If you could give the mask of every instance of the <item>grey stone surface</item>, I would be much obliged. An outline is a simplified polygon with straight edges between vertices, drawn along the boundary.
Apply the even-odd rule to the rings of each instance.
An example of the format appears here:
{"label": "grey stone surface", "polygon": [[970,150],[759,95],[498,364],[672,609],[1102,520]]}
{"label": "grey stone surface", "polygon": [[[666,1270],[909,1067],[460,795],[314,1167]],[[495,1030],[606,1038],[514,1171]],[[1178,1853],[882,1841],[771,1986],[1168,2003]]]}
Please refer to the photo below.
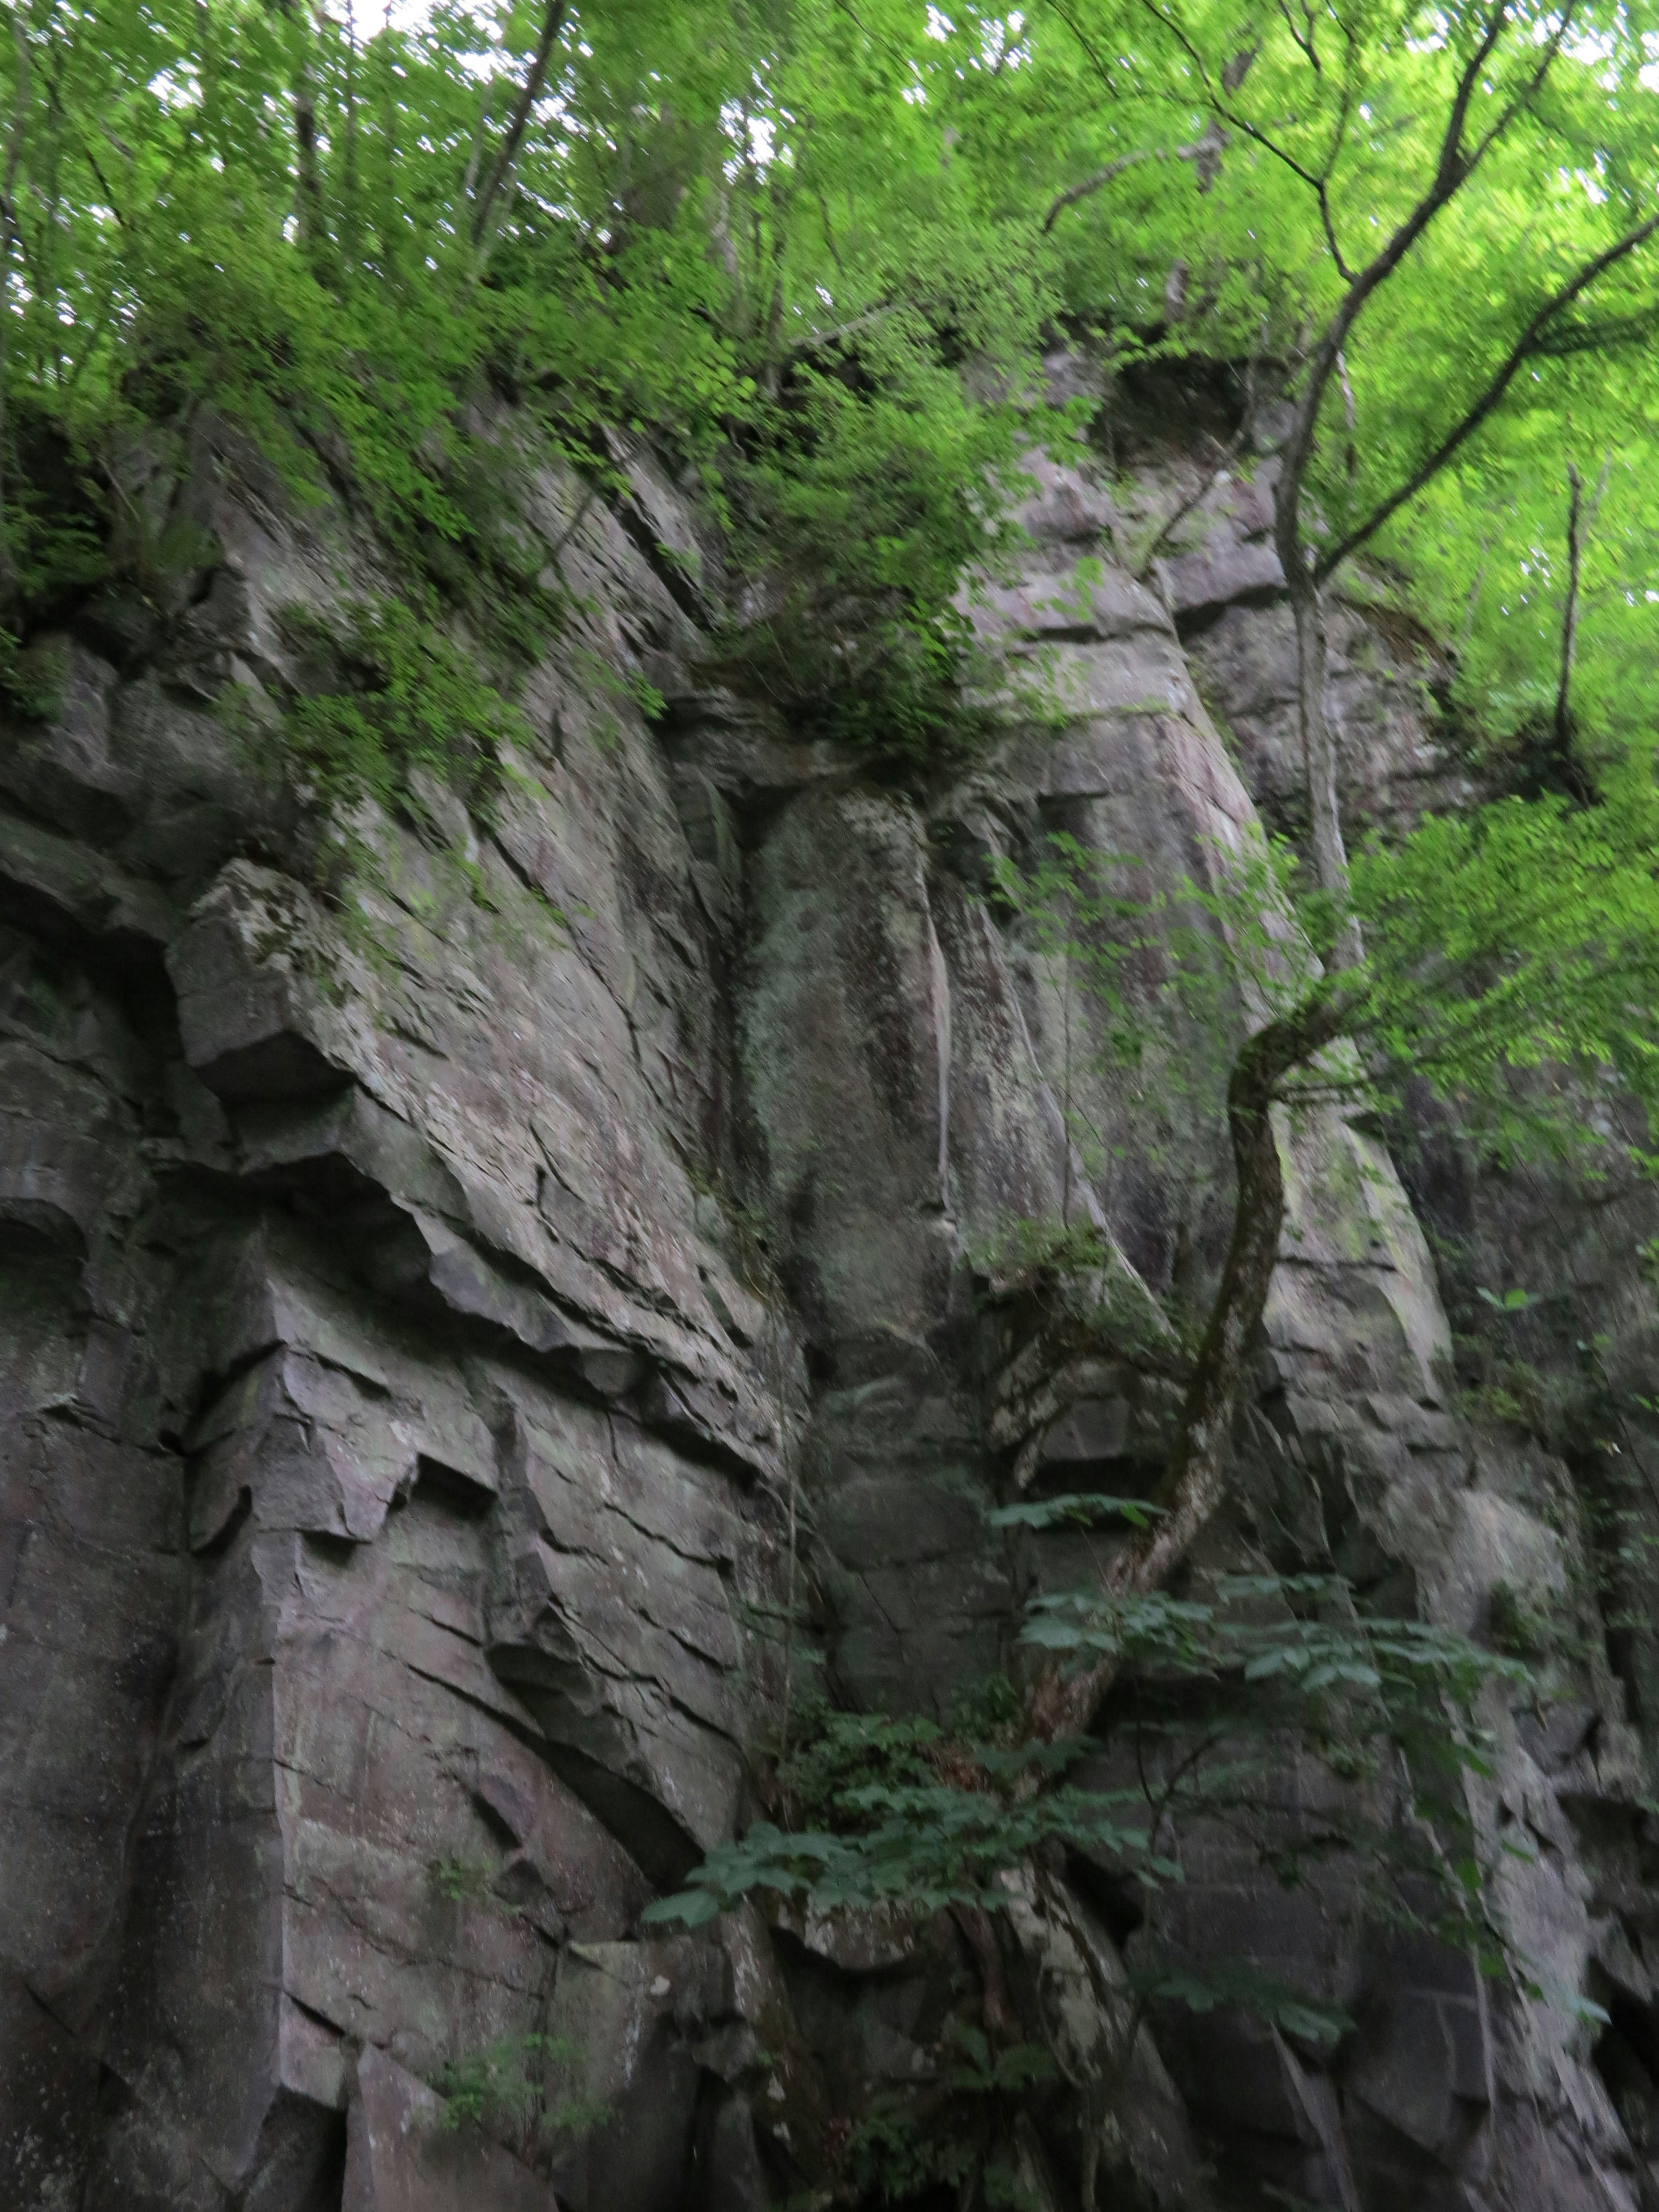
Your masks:
{"label": "grey stone surface", "polygon": [[[641,1928],[642,1905],[750,1815],[753,1757],[776,1723],[787,1650],[857,1703],[939,1711],[1006,1660],[1022,1596],[1091,1565],[1080,1539],[1005,1540],[985,1510],[1019,1486],[1123,1488],[1155,1480],[1180,1392],[1176,1310],[1200,1307],[1221,1261],[1229,1199],[1218,1088],[1255,1000],[1218,933],[1218,1007],[1127,1065],[1030,930],[987,897],[994,855],[1028,865],[1055,829],[1126,856],[1125,890],[1215,883],[1264,815],[1295,828],[1285,648],[1262,485],[1222,478],[1140,582],[1128,570],[1189,480],[1182,463],[1106,490],[1081,464],[1036,463],[1026,569],[971,609],[1069,704],[1056,730],[1011,720],[974,774],[923,805],[704,680],[697,654],[718,562],[658,463],[630,449],[614,507],[526,458],[522,502],[586,613],[526,689],[532,739],[487,823],[434,790],[422,822],[362,816],[361,872],[330,893],[303,808],[210,711],[220,685],[283,675],[285,606],[322,610],[378,573],[341,516],[285,514],[279,488],[206,412],[175,500],[219,548],[172,614],[89,605],[58,639],[58,711],[4,735],[0,796],[0,2196],[26,2212],[444,2212],[474,2204],[602,2212],[749,2212],[832,2184],[825,2153],[872,2092],[935,2081],[945,2019],[987,1968],[963,1926],[731,1920],[671,1942]],[[1330,2055],[1224,2012],[1142,2027],[1114,2096],[1097,2094],[1129,2013],[1125,1965],[1084,1875],[1042,1868],[1008,1912],[1011,2000],[1048,2023],[1072,2084],[1021,2123],[1022,2185],[1069,2212],[1088,2174],[1139,2204],[1249,2203],[1265,2185],[1352,2212],[1522,2211],[1659,2202],[1659,1969],[1647,1803],[1659,1649],[1640,1623],[1605,1633],[1609,1572],[1578,1491],[1659,1466],[1647,1429],[1587,1440],[1467,1391],[1470,1342],[1496,1374],[1501,1325],[1558,1381],[1577,1372],[1567,1302],[1488,1322],[1476,1287],[1564,1288],[1598,1313],[1607,1382],[1639,1395],[1655,1340],[1641,1196],[1486,1169],[1427,1115],[1401,1176],[1376,1133],[1313,1115],[1285,1145],[1291,1212],[1213,1563],[1339,1567],[1371,1593],[1480,1633],[1505,1604],[1577,1620],[1531,1705],[1488,1714],[1500,1751],[1476,1811],[1507,1856],[1500,1903],[1550,2001],[1494,1993],[1447,1952],[1381,1943],[1349,1867],[1285,1894],[1246,1848],[1206,1838],[1160,1930],[1192,1954],[1240,1953],[1347,2006],[1355,2031]],[[1383,610],[1341,612],[1332,686],[1356,811],[1392,823],[1457,793],[1422,704],[1431,667]],[[442,2126],[445,2069],[510,2045],[603,2109],[562,2136]],[[1042,1309],[1016,1232],[1060,1218],[1094,1227],[1112,1341]],[[1272,1816],[1317,1820],[1316,1778],[1287,1755]],[[648,676],[666,702],[655,727],[595,668]]]}
{"label": "grey stone surface", "polygon": [[559,2212],[552,2189],[497,2145],[471,2142],[460,2129],[447,2126],[444,2102],[382,2052],[370,2048],[356,2066],[340,2212],[466,2212],[483,2203],[496,2212]]}

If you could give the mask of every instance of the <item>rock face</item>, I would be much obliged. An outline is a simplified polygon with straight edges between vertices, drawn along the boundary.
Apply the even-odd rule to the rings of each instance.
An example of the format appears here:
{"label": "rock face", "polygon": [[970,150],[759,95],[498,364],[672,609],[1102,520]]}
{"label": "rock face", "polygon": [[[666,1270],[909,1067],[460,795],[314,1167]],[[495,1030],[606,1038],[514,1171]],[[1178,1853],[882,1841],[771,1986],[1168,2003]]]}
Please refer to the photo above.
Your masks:
{"label": "rock face", "polygon": [[[615,510],[528,471],[524,498],[581,611],[526,698],[533,738],[485,823],[432,790],[417,828],[364,814],[355,869],[324,898],[294,804],[203,702],[285,671],[284,613],[371,586],[374,558],[337,520],[284,520],[229,433],[204,416],[173,496],[216,548],[142,656],[101,602],[50,645],[60,704],[0,750],[0,1510],[6,1607],[0,1633],[0,2196],[23,2212],[757,2211],[810,2185],[858,2097],[938,2070],[936,1989],[975,1966],[950,1930],[769,1929],[744,1912],[708,1936],[653,1939],[639,1911],[750,1814],[750,1761],[812,1661],[857,1705],[929,1710],[1002,1663],[1031,1581],[1066,1575],[1066,1539],[1012,1547],[985,1519],[1012,1480],[1115,1489],[1155,1472],[1177,1392],[1167,1304],[1195,1305],[1219,1265],[1228,1192],[1213,1101],[1249,988],[1229,986],[1215,1030],[1168,1036],[1133,1081],[1097,1050],[1102,1015],[987,891],[994,854],[1029,864],[1055,830],[1125,855],[1152,890],[1212,873],[1286,792],[1283,623],[1253,492],[1222,486],[1148,585],[1120,564],[1128,526],[1081,470],[1039,469],[1027,574],[981,617],[1049,670],[1070,717],[1060,732],[1015,726],[969,780],[922,805],[697,680],[700,618],[692,523],[647,459]],[[1111,2172],[1126,2203],[1259,2204],[1263,2187],[1365,2212],[1643,2206],[1659,2200],[1659,2042],[1641,1736],[1659,1714],[1651,1631],[1601,1620],[1579,1499],[1605,1437],[1560,1451],[1457,1395],[1448,1314],[1551,1250],[1613,1330],[1619,1375],[1640,1379],[1654,1316],[1634,1252],[1654,1225],[1565,1190],[1479,1176],[1443,1130],[1396,1146],[1333,1116],[1291,1142],[1292,1210],[1216,1559],[1330,1566],[1466,1630],[1547,1592],[1585,1625],[1547,1705],[1491,1715],[1503,1748],[1482,1818],[1528,1844],[1504,1899],[1549,2001],[1507,1998],[1455,1954],[1355,1933],[1320,1890],[1283,1895],[1218,1844],[1197,1860],[1170,1933],[1200,1954],[1224,1943],[1344,2001],[1359,2026],[1329,2061],[1220,2012],[1139,2040],[1130,2096],[1022,2136],[1024,2186],[1056,2212]],[[1083,1887],[1058,1875],[1016,1905],[1023,1969],[1084,2080],[1127,2001],[1115,1936]],[[1418,793],[1442,773],[1390,634],[1351,614],[1336,687],[1374,792]],[[1010,1235],[1064,1215],[1101,1231],[1121,1341],[1073,1357],[1034,1334]],[[568,2112],[562,2130],[468,2118],[481,2066]],[[647,726],[625,680],[643,671],[665,702]],[[1561,1328],[1534,1346],[1560,1373],[1575,1358]]]}

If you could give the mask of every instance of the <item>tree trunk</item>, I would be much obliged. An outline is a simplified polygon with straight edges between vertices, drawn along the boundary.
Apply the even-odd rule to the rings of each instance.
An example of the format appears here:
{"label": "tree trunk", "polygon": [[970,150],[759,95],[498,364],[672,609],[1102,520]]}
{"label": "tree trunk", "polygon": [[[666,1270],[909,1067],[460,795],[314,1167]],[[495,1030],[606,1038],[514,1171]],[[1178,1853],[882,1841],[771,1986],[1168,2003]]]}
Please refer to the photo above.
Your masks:
{"label": "tree trunk", "polygon": [[1564,609],[1558,690],[1553,718],[1553,740],[1559,759],[1565,763],[1571,758],[1571,689],[1576,655],[1582,560],[1582,481],[1575,464],[1569,460],[1567,471],[1570,494],[1567,526],[1568,584]]}
{"label": "tree trunk", "polygon": [[525,83],[514,102],[495,158],[487,173],[474,204],[471,227],[471,242],[482,266],[489,242],[489,227],[495,203],[514,170],[524,136],[545,84],[552,53],[565,19],[568,0],[547,0],[538,41]]}
{"label": "tree trunk", "polygon": [[301,0],[281,0],[282,10],[290,27],[292,82],[291,100],[296,152],[296,217],[300,244],[318,281],[326,286],[332,279],[332,243],[328,228],[318,143],[316,80],[309,45],[310,33]]}
{"label": "tree trunk", "polygon": [[[1228,1113],[1237,1181],[1232,1237],[1222,1276],[1183,1404],[1176,1445],[1154,1498],[1155,1517],[1115,1554],[1103,1580],[1110,1596],[1139,1595],[1159,1588],[1213,1516],[1224,1492],[1234,1417],[1247,1361],[1265,1311],[1285,1212],[1284,1184],[1272,1109],[1282,1080],[1342,1033],[1352,1010],[1352,994],[1322,983],[1296,1010],[1249,1038],[1237,1054],[1229,1086]],[[1116,1657],[1108,1657],[1078,1675],[1051,1668],[1037,1680],[1027,1702],[1028,1729],[1045,1741],[1085,1730],[1117,1672]]]}
{"label": "tree trunk", "polygon": [[[1342,826],[1336,744],[1326,707],[1328,647],[1322,593],[1306,572],[1291,581],[1291,597],[1297,645],[1297,710],[1310,811],[1311,847],[1317,884],[1340,914],[1347,908],[1350,875]],[[1357,923],[1350,917],[1342,921],[1330,957],[1334,970],[1357,964],[1363,951]]]}

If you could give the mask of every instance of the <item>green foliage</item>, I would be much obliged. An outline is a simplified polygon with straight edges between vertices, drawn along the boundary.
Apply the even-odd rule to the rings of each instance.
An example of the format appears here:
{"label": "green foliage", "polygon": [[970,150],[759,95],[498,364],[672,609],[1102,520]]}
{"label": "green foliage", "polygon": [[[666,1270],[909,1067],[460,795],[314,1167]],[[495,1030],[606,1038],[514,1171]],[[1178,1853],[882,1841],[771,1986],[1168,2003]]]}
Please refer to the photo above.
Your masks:
{"label": "green foliage", "polygon": [[1002,1742],[1015,1740],[1024,1718],[1024,1699],[1019,1686],[1006,1674],[994,1674],[963,1688],[953,1701],[951,1718],[951,1732],[960,1739]]}
{"label": "green foliage", "polygon": [[[1374,842],[1355,858],[1353,901],[1366,933],[1367,963],[1349,1030],[1396,1086],[1422,1078],[1501,1154],[1592,1149],[1606,1141],[1600,1117],[1558,1079],[1530,1084],[1516,1079],[1547,1070],[1586,1078],[1592,1087],[1613,1076],[1644,1106],[1654,1098],[1659,1058],[1653,987],[1659,977],[1659,879],[1650,796],[1575,811],[1559,799],[1504,802],[1463,817],[1433,817],[1393,848]],[[1357,1093],[1369,1079],[1354,1076],[1346,1086]]]}
{"label": "green foliage", "polygon": [[710,1852],[687,1891],[649,1906],[642,1917],[652,1923],[702,1924],[758,1889],[801,1899],[815,1912],[894,1906],[927,1915],[959,1904],[996,1911],[1007,1901],[1001,1878],[1046,1844],[1065,1842],[1121,1863],[1150,1882],[1176,1877],[1179,1869],[1152,1849],[1137,1791],[1088,1791],[1065,1785],[1031,1794],[1020,1786],[1027,1774],[1062,1766],[1068,1758],[1033,1745],[1010,1753],[975,1746],[979,1787],[939,1778],[926,1784],[871,1784],[846,1792],[846,1814],[860,1825],[850,1832],[788,1832],[757,1820],[740,1841]]}
{"label": "green foliage", "polygon": [[436,2087],[448,2102],[443,2124],[453,2130],[471,2125],[506,2139],[526,2142],[562,2136],[580,2138],[605,2123],[609,2109],[605,2101],[578,2094],[561,2093],[555,2085],[579,2068],[584,2057],[581,2045],[571,2039],[537,2033],[505,2036],[445,2067]]}
{"label": "green foliage", "polygon": [[842,378],[805,362],[793,371],[785,402],[768,413],[759,457],[733,472],[732,494],[744,564],[769,580],[774,605],[730,637],[727,649],[746,681],[780,704],[805,732],[842,743],[899,770],[958,769],[996,725],[988,697],[1000,673],[958,599],[964,572],[1003,567],[1018,536],[1009,518],[1017,486],[1014,462],[1032,437],[1028,410],[1009,404],[975,404],[957,372],[927,357],[933,343],[924,319],[904,332],[886,315],[873,359],[860,362],[860,382],[876,378],[874,392],[850,390]]}
{"label": "green foliage", "polygon": [[[792,0],[768,9],[646,0],[555,17],[487,0],[359,22],[350,10],[29,0],[0,59],[9,145],[0,441],[0,607],[16,646],[112,563],[153,562],[167,526],[140,489],[171,435],[175,461],[201,410],[238,420],[301,498],[333,495],[373,522],[404,575],[465,605],[473,632],[520,661],[544,645],[562,604],[550,541],[524,527],[518,479],[556,455],[603,499],[623,488],[627,441],[647,428],[728,530],[738,572],[720,651],[799,720],[910,774],[959,760],[989,713],[963,578],[1010,548],[1002,501],[1029,449],[1076,426],[1035,408],[1057,332],[1093,347],[1109,371],[1182,354],[1298,367],[1302,333],[1327,317],[1351,265],[1421,192],[1453,82],[1486,18],[1367,6],[1303,30],[1294,13],[1247,21],[1219,0],[943,13],[914,0]],[[1574,717],[1605,776],[1650,742],[1654,720],[1651,289],[1640,253],[1612,266],[1563,319],[1488,427],[1379,542],[1459,654],[1459,711],[1505,735],[1547,701],[1558,654],[1565,461],[1601,487],[1589,545]],[[1652,202],[1656,159],[1645,15],[1595,0],[1519,125],[1501,133],[1351,333],[1345,360],[1353,425],[1328,423],[1316,460],[1318,501],[1337,532],[1410,471],[1554,286]],[[1502,20],[1468,118],[1473,143],[1525,96],[1554,21],[1540,0]],[[538,100],[526,82],[544,25],[551,32]]]}
{"label": "green foliage", "polygon": [[1477,1286],[1476,1295],[1484,1303],[1500,1313],[1516,1314],[1527,1311],[1541,1302],[1535,1295],[1518,1288],[1512,1288],[1500,1295],[1493,1292],[1483,1286]]}
{"label": "green foliage", "polygon": [[[1124,885],[1125,856],[1092,851],[1062,836],[1028,872],[1004,862],[997,887],[1044,948],[1082,975],[1105,1057],[1139,1065],[1156,1048],[1161,1080],[1176,1055],[1172,1041],[1208,1038],[1215,1058],[1199,1103],[1218,1115],[1243,990],[1287,1022],[1337,997],[1337,1043],[1290,1067],[1279,1093],[1292,1106],[1325,1102],[1398,1109],[1413,1083],[1455,1107],[1462,1127],[1501,1158],[1600,1152],[1609,1140],[1594,1100],[1609,1078],[1644,1106],[1659,1103],[1659,854],[1653,793],[1630,790],[1593,809],[1572,808],[1560,797],[1505,800],[1463,815],[1431,817],[1396,843],[1373,837],[1353,857],[1350,908],[1340,914],[1322,892],[1297,895],[1285,849],[1266,842],[1212,855],[1206,876],[1140,896]],[[1331,946],[1350,913],[1364,931],[1364,961],[1328,983],[1310,956]],[[1505,1292],[1504,1311],[1525,1310]]]}
{"label": "green foliage", "polygon": [[1018,2096],[1057,2078],[1057,2068],[1048,2051],[1030,2043],[1012,2043],[994,2049],[982,2029],[953,2016],[946,2024],[945,2035],[956,2048],[956,2063],[944,2076],[947,2087],[980,2098],[998,2095]]}
{"label": "green foliage", "polygon": [[778,1766],[778,1783],[789,1793],[804,1820],[855,1827],[860,1824],[860,1794],[871,1787],[924,1785],[936,1778],[935,1751],[943,1741],[943,1730],[922,1717],[895,1718],[838,1711],[819,1695],[800,1700],[793,1744]]}
{"label": "green foliage", "polygon": [[1038,2045],[1018,2042],[994,2047],[982,2029],[956,2014],[946,2019],[940,2041],[941,2064],[935,2086],[921,2106],[896,2095],[879,2096],[848,2128],[836,2162],[840,2201],[908,2204],[945,2185],[961,2192],[974,2186],[985,2205],[1023,2212],[1030,2200],[1020,2193],[1016,2173],[996,2153],[1012,2114],[1059,2076],[1052,2057]]}
{"label": "green foliage", "polygon": [[[1493,1953],[1498,1942],[1483,1917],[1476,1850],[1463,1781],[1490,1771],[1487,1743],[1471,1711],[1486,1682],[1525,1680],[1516,1663],[1428,1623],[1364,1619],[1340,1577],[1218,1577],[1209,1597],[1069,1592],[1034,1601],[1023,1636],[1028,1649],[1079,1667],[1109,1653],[1139,1682],[1137,1784],[1105,1790],[1081,1786],[1071,1775],[1087,1744],[951,1739],[929,1723],[843,1715],[820,1720],[830,1780],[812,1800],[813,1828],[756,1822],[739,1841],[710,1852],[686,1891],[647,1909],[647,1922],[698,1925],[757,1890],[772,1890],[817,1912],[889,1905],[922,1913],[962,1905],[996,1911],[1006,1903],[1003,1878],[1058,1842],[1151,1889],[1181,1878],[1180,1832],[1193,1823],[1249,1812],[1278,1744],[1289,1734],[1348,1782],[1376,1784],[1385,1770],[1410,1775],[1412,1818],[1377,1819],[1362,1787],[1345,1810],[1333,1809],[1314,1838],[1279,1838],[1267,1847],[1279,1880],[1298,1881],[1305,1859],[1340,1849],[1361,1854],[1379,1876],[1373,1911],[1408,1874],[1424,1887],[1395,1900],[1401,1917]],[[1212,2002],[1247,2002],[1250,1968],[1215,1962],[1231,1993]],[[1261,1983],[1262,2003],[1291,2007],[1298,2000]]]}
{"label": "green foliage", "polygon": [[1041,1217],[1020,1216],[1000,1221],[994,1235],[969,1242],[968,1255],[975,1273],[995,1279],[1000,1285],[1034,1286],[1046,1276],[1076,1279],[1097,1276],[1112,1267],[1113,1257],[1108,1237],[1091,1220],[1064,1222]]}
{"label": "green foliage", "polygon": [[1176,2005],[1200,2014],[1224,2007],[1244,2009],[1301,2042],[1328,2052],[1355,2024],[1341,2007],[1316,2003],[1277,1977],[1261,1971],[1246,1960],[1222,1960],[1200,1974],[1179,1970],[1143,1974],[1133,1978],[1139,1994],[1153,2004]]}
{"label": "green foliage", "polygon": [[1548,1657],[1558,1640],[1547,1612],[1533,1594],[1501,1581],[1493,1585],[1488,1598],[1485,1626],[1486,1638],[1494,1651],[1517,1661],[1535,1662]]}
{"label": "green foliage", "polygon": [[422,771],[455,790],[477,811],[486,815],[501,780],[503,749],[528,738],[524,717],[479,673],[472,659],[432,619],[396,599],[366,599],[347,603],[328,625],[301,609],[289,609],[284,624],[317,689],[304,688],[284,717],[281,734],[283,766],[305,793],[331,813],[369,798],[383,807],[419,805],[414,779]]}
{"label": "green foliage", "polygon": [[450,1855],[434,1861],[428,1868],[429,1882],[434,1893],[450,1903],[489,1905],[495,1903],[491,1892],[493,1870],[487,1863]]}
{"label": "green foliage", "polygon": [[854,2124],[848,2136],[840,2166],[841,2183],[855,2202],[872,2197],[883,2205],[903,2205],[942,2184],[959,2185],[972,2167],[972,2155],[966,2144],[941,2142],[934,2130],[926,2128],[895,2099],[878,2104]]}

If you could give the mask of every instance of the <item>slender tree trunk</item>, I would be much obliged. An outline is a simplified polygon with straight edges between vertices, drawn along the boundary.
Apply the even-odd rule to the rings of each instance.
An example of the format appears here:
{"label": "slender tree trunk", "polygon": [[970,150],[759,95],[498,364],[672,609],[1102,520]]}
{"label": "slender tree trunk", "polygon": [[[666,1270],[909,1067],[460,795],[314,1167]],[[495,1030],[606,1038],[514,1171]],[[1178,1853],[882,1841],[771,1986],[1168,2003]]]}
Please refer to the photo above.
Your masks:
{"label": "slender tree trunk", "polygon": [[58,317],[59,292],[58,270],[60,174],[64,134],[64,114],[62,99],[64,53],[63,41],[53,40],[46,84],[45,143],[30,165],[34,173],[34,196],[40,210],[39,246],[35,258],[39,313],[42,321],[44,343],[37,355],[40,374],[46,374],[49,349],[51,373],[57,382],[63,380],[64,327]]}
{"label": "slender tree trunk", "polygon": [[316,84],[303,0],[281,0],[283,12],[291,27],[291,103],[296,149],[295,208],[301,246],[319,283],[327,283],[331,279],[331,242],[327,227],[325,203],[319,154]]}
{"label": "slender tree trunk", "polygon": [[1559,684],[1553,718],[1553,739],[1558,756],[1564,763],[1571,757],[1571,742],[1570,695],[1576,653],[1582,561],[1581,523],[1583,515],[1582,481],[1575,464],[1569,460],[1567,471],[1570,494],[1567,526],[1568,584],[1563,617]]}
{"label": "slender tree trunk", "polygon": [[375,43],[379,52],[380,85],[380,169],[375,216],[381,274],[389,283],[397,283],[400,262],[400,222],[397,172],[398,146],[396,82],[391,54],[391,0],[387,0],[382,35]]}
{"label": "slender tree trunk", "polygon": [[471,243],[481,261],[487,250],[490,221],[496,199],[513,171],[528,123],[544,86],[553,50],[567,13],[567,0],[547,0],[540,34],[526,79],[513,107],[501,145],[475,201],[471,229]]}
{"label": "slender tree trunk", "polygon": [[345,79],[346,111],[343,191],[341,228],[345,273],[349,280],[356,272],[360,257],[360,183],[358,166],[358,104],[356,78],[358,60],[354,9],[349,2],[346,20],[347,48]]}
{"label": "slender tree trunk", "polygon": [[[1224,1493],[1233,1421],[1247,1361],[1265,1310],[1284,1217],[1285,1196],[1272,1109],[1285,1078],[1343,1033],[1352,1007],[1351,994],[1322,983],[1297,1010],[1249,1037],[1238,1054],[1229,1085],[1228,1116],[1237,1179],[1232,1237],[1221,1280],[1183,1404],[1176,1445],[1154,1498],[1155,1516],[1113,1557],[1103,1580],[1112,1596],[1141,1595],[1160,1587],[1213,1516]],[[1039,1678],[1028,1701],[1027,1723],[1032,1735],[1047,1741],[1084,1731],[1115,1677],[1118,1662],[1111,1657],[1074,1676],[1054,1668]]]}

